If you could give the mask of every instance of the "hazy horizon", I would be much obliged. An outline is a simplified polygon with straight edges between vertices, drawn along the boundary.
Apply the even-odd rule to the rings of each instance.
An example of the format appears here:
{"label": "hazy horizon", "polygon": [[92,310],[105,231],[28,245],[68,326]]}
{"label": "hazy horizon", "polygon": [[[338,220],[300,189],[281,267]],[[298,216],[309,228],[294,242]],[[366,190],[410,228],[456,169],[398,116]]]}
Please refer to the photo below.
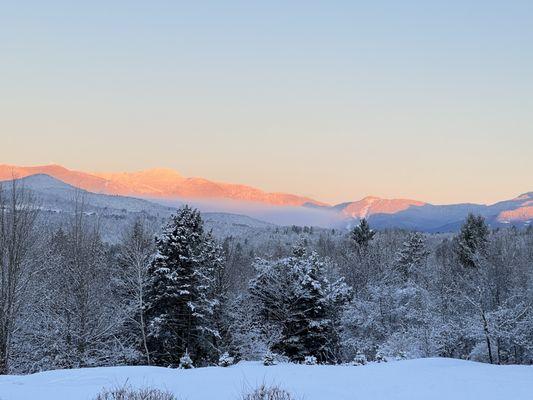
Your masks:
{"label": "hazy horizon", "polygon": [[0,163],[23,165],[59,164],[71,169],[86,171],[132,171],[158,167],[172,168],[184,175],[253,186],[266,191],[292,193],[331,203],[355,200],[371,195],[387,198],[410,198],[437,204],[465,202],[492,203],[533,190],[532,123],[533,95],[533,3],[517,0],[508,2],[450,2],[435,5],[424,1],[355,3],[345,1],[298,3],[203,2],[198,4],[165,1],[72,3],[65,1],[6,3],[0,16],[0,38],[4,62],[0,63],[3,96],[0,101]]}

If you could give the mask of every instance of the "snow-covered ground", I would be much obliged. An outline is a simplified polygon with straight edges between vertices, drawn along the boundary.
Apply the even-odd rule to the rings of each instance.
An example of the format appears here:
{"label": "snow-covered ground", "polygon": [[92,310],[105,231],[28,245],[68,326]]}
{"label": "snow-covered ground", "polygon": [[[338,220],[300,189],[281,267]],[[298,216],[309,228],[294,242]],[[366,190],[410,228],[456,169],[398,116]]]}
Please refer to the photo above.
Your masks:
{"label": "snow-covered ground", "polygon": [[459,360],[432,358],[356,366],[312,366],[285,364],[267,367],[255,362],[243,362],[228,368],[214,367],[189,370],[176,370],[154,367],[117,367],[51,371],[25,376],[0,376],[0,400],[90,400],[103,387],[115,387],[126,383],[135,387],[148,386],[167,389],[175,393],[179,400],[238,400],[243,392],[263,383],[276,384],[292,392],[296,397],[306,400],[401,400],[431,399],[436,400],[478,400],[524,400],[533,398],[533,366],[495,366]]}

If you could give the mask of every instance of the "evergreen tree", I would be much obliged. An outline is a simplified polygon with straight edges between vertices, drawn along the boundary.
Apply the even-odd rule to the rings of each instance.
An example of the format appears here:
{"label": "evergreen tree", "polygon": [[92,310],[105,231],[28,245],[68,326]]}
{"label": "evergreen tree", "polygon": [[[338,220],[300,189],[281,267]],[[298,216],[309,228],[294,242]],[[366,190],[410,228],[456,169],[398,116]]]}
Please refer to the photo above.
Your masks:
{"label": "evergreen tree", "polygon": [[426,250],[424,237],[421,233],[415,232],[409,235],[408,239],[404,242],[399,254],[396,264],[397,268],[401,275],[403,280],[407,281],[411,279],[412,275],[416,273],[425,261],[428,255],[428,251]]}
{"label": "evergreen tree", "polygon": [[183,354],[188,353],[195,364],[199,365],[209,363],[219,358],[216,348],[216,341],[220,335],[214,324],[213,317],[219,304],[215,287],[217,273],[223,268],[221,248],[216,244],[210,234],[205,233],[202,220],[199,211],[185,206],[172,216],[161,237],[156,240],[158,253],[148,272],[151,278],[147,290],[146,309],[148,324],[148,346],[153,362],[157,365],[178,365]]}
{"label": "evergreen tree", "polygon": [[250,294],[260,305],[259,311],[268,322],[276,322],[280,327],[281,335],[278,341],[274,345],[272,349],[285,355],[294,361],[303,362],[306,356],[315,356],[320,363],[336,361],[337,338],[335,334],[335,308],[347,300],[349,290],[341,280],[330,285],[326,277],[326,263],[320,259],[316,253],[307,254],[302,247],[297,247],[293,256],[272,263],[262,260],[258,266],[259,274],[250,284]]}
{"label": "evergreen tree", "polygon": [[314,253],[305,258],[305,252],[298,252],[292,266],[291,274],[295,282],[289,297],[291,311],[287,321],[285,321],[284,338],[278,346],[282,352],[293,360],[302,361],[307,356],[311,355],[323,362],[328,360],[327,347],[330,324],[328,319],[325,289],[322,279],[324,265]]}
{"label": "evergreen tree", "polygon": [[456,253],[461,264],[465,267],[475,268],[479,266],[480,257],[483,257],[488,243],[489,229],[484,218],[480,215],[469,214],[466,219],[456,239]]}
{"label": "evergreen tree", "polygon": [[351,237],[355,243],[357,249],[359,250],[366,249],[369,243],[373,238],[375,234],[375,231],[373,231],[365,218],[362,218],[357,226],[354,227],[351,233]]}

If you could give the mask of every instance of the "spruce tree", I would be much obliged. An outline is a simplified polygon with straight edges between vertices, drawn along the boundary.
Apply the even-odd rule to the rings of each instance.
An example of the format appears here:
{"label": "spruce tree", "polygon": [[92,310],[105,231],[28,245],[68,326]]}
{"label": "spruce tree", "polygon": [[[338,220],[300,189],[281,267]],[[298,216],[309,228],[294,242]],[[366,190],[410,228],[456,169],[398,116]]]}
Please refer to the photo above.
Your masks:
{"label": "spruce tree", "polygon": [[290,358],[302,362],[306,356],[313,356],[323,363],[328,360],[327,342],[328,342],[330,323],[327,312],[326,296],[323,278],[323,264],[314,253],[307,257],[305,252],[296,252],[291,264],[291,274],[294,281],[293,289],[288,297],[291,311],[285,324],[283,333],[284,337],[278,347]]}
{"label": "spruce tree", "polygon": [[354,227],[351,233],[351,237],[355,243],[356,247],[358,251],[363,250],[367,248],[369,243],[373,238],[376,232],[372,230],[368,222],[365,218],[362,218],[357,226]]}
{"label": "spruce tree", "polygon": [[461,228],[460,232],[455,239],[455,247],[456,253],[461,264],[465,267],[475,268],[479,266],[480,259],[485,255],[486,246],[488,242],[489,230],[484,218],[480,215],[469,214]]}
{"label": "spruce tree", "polygon": [[413,274],[416,274],[417,270],[422,266],[426,259],[429,252],[426,250],[424,237],[421,233],[415,232],[410,234],[407,240],[403,244],[403,246],[399,253],[396,263],[397,268],[400,273],[403,280],[407,281],[411,279]]}
{"label": "spruce tree", "polygon": [[283,354],[294,361],[303,362],[307,356],[314,356],[321,363],[332,362],[336,360],[336,349],[337,339],[334,331],[336,307],[348,300],[348,287],[341,281],[330,284],[326,277],[326,263],[314,252],[308,255],[302,247],[297,247],[294,251],[294,255],[276,262],[261,261],[256,264],[259,274],[250,284],[250,294],[253,300],[259,304],[259,313],[267,322],[278,324],[281,334],[272,350]]}
{"label": "spruce tree", "polygon": [[215,287],[217,273],[223,268],[221,248],[217,245],[210,234],[205,233],[202,219],[198,210],[185,206],[172,216],[161,237],[156,240],[158,253],[148,271],[150,280],[147,290],[146,309],[148,324],[148,345],[153,364],[177,366],[183,354],[188,353],[196,365],[206,364],[219,358],[215,345],[219,334],[213,321],[213,316],[219,304]]}

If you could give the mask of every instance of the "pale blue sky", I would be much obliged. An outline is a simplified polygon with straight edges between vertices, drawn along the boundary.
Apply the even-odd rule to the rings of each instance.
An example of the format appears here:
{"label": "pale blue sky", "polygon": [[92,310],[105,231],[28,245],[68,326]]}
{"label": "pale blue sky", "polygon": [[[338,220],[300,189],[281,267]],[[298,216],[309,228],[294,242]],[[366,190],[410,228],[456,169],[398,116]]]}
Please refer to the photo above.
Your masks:
{"label": "pale blue sky", "polygon": [[2,2],[0,16],[0,163],[40,164],[53,162],[83,170],[135,170],[158,166],[175,168],[184,174],[254,185],[267,190],[295,192],[326,201],[347,201],[367,195],[415,198],[434,202],[473,201],[490,202],[533,190],[533,1],[321,1],[197,1],[124,1],[28,1]]}

